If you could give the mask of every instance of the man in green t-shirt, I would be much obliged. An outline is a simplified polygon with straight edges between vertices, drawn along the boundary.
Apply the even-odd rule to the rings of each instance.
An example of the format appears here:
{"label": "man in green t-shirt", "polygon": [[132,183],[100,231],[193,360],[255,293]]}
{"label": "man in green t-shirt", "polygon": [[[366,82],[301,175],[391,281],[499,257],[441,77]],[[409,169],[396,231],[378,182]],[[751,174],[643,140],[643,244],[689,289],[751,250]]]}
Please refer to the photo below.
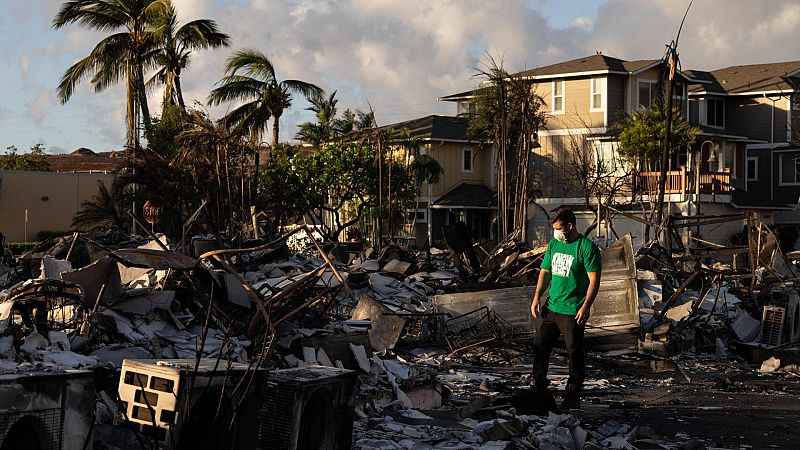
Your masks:
{"label": "man in green t-shirt", "polygon": [[[585,326],[590,314],[590,309],[598,291],[602,267],[600,250],[594,243],[577,231],[575,214],[567,208],[560,208],[551,222],[554,230],[554,237],[548,244],[541,266],[531,310],[534,319],[542,316],[536,330],[534,341],[534,359],[531,384],[534,390],[545,392],[548,384],[547,376],[550,354],[560,335],[563,335],[569,358],[569,377],[562,406],[566,408],[577,408],[580,404],[580,395],[585,375],[585,353],[583,342]],[[552,278],[549,291],[549,297],[545,304],[540,304],[540,298],[548,282],[548,275]]]}

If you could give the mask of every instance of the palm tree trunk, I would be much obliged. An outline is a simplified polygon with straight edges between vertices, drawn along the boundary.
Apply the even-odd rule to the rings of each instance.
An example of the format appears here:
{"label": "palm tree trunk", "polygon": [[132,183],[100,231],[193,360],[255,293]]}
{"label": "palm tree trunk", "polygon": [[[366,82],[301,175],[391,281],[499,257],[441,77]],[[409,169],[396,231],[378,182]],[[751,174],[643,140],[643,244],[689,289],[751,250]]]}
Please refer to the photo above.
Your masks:
{"label": "palm tree trunk", "polygon": [[151,119],[146,93],[143,74],[143,69],[140,63],[136,68],[139,99],[140,106],[146,134],[149,135],[151,126]]}
{"label": "palm tree trunk", "polygon": [[136,108],[135,104],[137,91],[135,87],[131,65],[128,63],[126,67],[127,83],[127,105],[126,116],[127,124],[126,145],[129,150],[134,149],[136,141]]}
{"label": "palm tree trunk", "polygon": [[174,86],[178,103],[181,109],[184,114],[186,113],[186,109],[182,92],[181,84],[180,79],[180,73],[179,71],[174,74]]}
{"label": "palm tree trunk", "polygon": [[280,113],[276,114],[273,114],[273,120],[274,120],[272,128],[273,139],[272,140],[272,149],[275,149],[279,141],[279,122],[281,114]]}

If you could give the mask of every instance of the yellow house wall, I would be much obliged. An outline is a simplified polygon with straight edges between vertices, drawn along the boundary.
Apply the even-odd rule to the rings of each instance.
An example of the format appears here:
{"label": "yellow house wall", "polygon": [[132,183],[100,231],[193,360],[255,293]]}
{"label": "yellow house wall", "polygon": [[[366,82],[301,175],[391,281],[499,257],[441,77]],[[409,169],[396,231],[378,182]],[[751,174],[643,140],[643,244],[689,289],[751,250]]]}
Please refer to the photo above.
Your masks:
{"label": "yellow house wall", "polygon": [[[435,143],[430,145],[431,156],[438,161],[444,171],[438,183],[434,184],[432,188],[432,195],[437,198],[464,181],[471,182],[482,182],[490,187],[491,161],[490,150],[478,152],[476,144],[446,142],[441,144]],[[462,161],[463,155],[462,150],[466,147],[471,147],[473,151],[473,170],[469,172],[462,170]],[[422,195],[428,195],[427,188],[422,186]]]}
{"label": "yellow house wall", "polygon": [[116,175],[110,174],[65,173],[9,171],[0,171],[0,230],[8,241],[22,241],[26,239],[25,226],[25,210],[28,209],[27,240],[33,240],[39,231],[70,231],[73,217],[78,211],[82,202],[90,199],[98,193],[98,180],[102,180],[109,189]]}

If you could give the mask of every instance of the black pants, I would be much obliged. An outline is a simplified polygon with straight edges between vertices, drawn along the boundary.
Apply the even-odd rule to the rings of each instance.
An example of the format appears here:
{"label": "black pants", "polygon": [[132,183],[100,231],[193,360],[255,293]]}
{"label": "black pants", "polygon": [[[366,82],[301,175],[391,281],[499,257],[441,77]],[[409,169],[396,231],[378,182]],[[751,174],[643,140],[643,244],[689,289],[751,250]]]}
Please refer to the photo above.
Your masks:
{"label": "black pants", "polygon": [[585,324],[578,324],[575,316],[556,313],[543,306],[542,311],[542,320],[537,328],[534,340],[534,360],[532,377],[538,387],[545,388],[548,384],[547,376],[551,351],[557,342],[559,335],[563,335],[569,359],[569,377],[566,390],[570,392],[580,393],[585,376],[585,352],[583,344]]}

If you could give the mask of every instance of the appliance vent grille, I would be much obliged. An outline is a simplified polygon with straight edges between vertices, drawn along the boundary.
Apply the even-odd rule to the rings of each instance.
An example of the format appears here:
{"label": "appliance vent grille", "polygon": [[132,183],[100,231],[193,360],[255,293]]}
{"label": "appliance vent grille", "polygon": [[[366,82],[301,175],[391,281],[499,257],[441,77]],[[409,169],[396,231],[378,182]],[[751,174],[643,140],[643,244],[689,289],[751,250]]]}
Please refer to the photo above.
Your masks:
{"label": "appliance vent grille", "polygon": [[[0,413],[0,444],[9,448],[38,448],[44,450],[60,450],[63,427],[61,408],[54,408],[31,411]],[[35,427],[32,431],[28,426],[20,429],[14,427],[16,423],[23,427],[23,421],[31,421],[31,425]],[[35,434],[31,431],[39,432]]]}
{"label": "appliance vent grille", "polygon": [[783,327],[786,313],[786,309],[782,307],[770,306],[765,306],[763,310],[761,337],[761,343],[770,346],[775,346],[780,345],[782,341]]}

